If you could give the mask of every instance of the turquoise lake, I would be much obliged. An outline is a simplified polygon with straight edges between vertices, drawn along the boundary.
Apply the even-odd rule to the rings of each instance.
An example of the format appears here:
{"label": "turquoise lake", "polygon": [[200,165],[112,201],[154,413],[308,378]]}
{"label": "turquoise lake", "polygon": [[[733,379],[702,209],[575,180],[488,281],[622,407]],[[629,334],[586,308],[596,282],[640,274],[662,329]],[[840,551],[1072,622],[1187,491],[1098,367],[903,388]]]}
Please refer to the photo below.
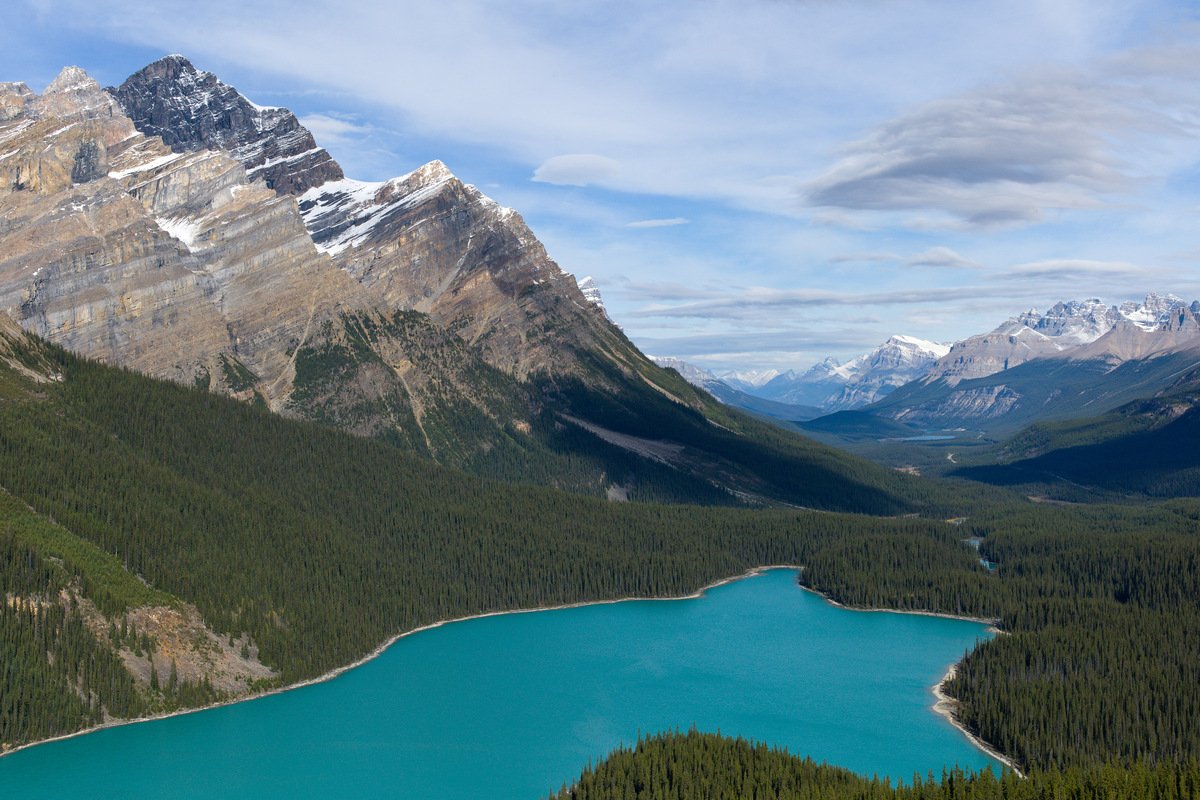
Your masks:
{"label": "turquoise lake", "polygon": [[392,798],[541,798],[577,776],[584,766],[643,733],[692,727],[760,740],[860,772],[902,779],[956,765],[974,769],[999,765],[932,710],[931,686],[987,632],[982,624],[951,619],[842,610],[797,587],[795,570],[778,569],[711,589],[699,600],[637,601],[481,618],[443,626],[401,639],[378,658],[325,683],[199,713],[114,728],[25,750],[0,759],[0,798],[258,797],[263,798],[385,797]]}

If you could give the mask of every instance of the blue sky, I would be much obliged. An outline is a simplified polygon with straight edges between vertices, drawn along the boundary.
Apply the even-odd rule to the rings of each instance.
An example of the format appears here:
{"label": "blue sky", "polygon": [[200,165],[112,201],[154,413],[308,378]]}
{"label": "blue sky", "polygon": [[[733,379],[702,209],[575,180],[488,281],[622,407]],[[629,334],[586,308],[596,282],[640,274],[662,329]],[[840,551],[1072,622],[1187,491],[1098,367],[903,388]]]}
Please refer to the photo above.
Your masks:
{"label": "blue sky", "polygon": [[518,209],[564,270],[596,277],[612,316],[644,350],[715,368],[804,368],[828,355],[847,359],[898,332],[946,342],[991,328],[1013,313],[1071,298],[1098,297],[1114,303],[1155,291],[1200,298],[1200,6],[1190,2],[877,2],[873,0],[691,0],[653,3],[445,0],[435,3],[267,0],[193,2],[16,0],[0,30],[0,80],[23,80],[39,91],[68,63],[111,85],[162,55],[179,51],[260,103],[295,110],[352,177],[373,180],[399,175],[435,157],[500,202]]}

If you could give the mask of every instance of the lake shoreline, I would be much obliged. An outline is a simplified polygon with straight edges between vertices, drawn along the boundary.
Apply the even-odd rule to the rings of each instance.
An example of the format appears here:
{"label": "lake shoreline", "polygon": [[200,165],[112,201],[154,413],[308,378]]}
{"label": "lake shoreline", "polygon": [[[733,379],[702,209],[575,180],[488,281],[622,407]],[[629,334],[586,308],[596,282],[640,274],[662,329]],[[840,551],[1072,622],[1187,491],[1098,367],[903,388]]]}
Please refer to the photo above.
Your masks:
{"label": "lake shoreline", "polygon": [[[711,590],[770,571],[784,569],[802,572],[802,566],[787,564],[757,566],[739,574],[714,581],[688,594],[663,597],[630,596],[601,600],[580,601],[563,604],[484,612],[437,621],[393,635],[357,660],[330,670],[316,677],[254,694],[244,695],[201,706],[130,719],[116,719],[70,733],[23,744],[0,753],[0,759],[26,749],[95,733],[106,729],[155,721],[257,700],[330,681],[377,658],[401,639],[449,624],[503,615],[533,613],[630,602],[672,602],[699,599]],[[980,750],[1021,774],[1008,758],[969,732],[954,716],[952,706],[955,701],[942,691],[942,685],[952,677],[958,665],[952,664],[947,675],[933,690],[937,700],[932,709],[945,717]],[[991,625],[999,621],[943,613],[879,608],[865,609],[845,605],[797,581],[796,585],[801,589],[819,596],[830,605],[852,611],[911,614],[956,619]]]}
{"label": "lake shoreline", "polygon": [[156,721],[253,701],[330,681],[377,658],[398,641],[412,635],[454,623],[503,615],[533,613],[578,608],[588,606],[644,601],[669,602],[699,599],[710,590],[772,570],[781,569],[801,570],[801,566],[781,564],[756,567],[739,574],[712,582],[689,594],[664,597],[648,597],[632,596],[602,600],[580,601],[564,604],[485,612],[437,621],[393,635],[362,657],[348,664],[337,667],[316,677],[261,692],[239,696],[206,705],[128,719],[115,719],[73,732],[27,743],[0,752],[0,759],[29,748],[75,738],[112,728]]}
{"label": "lake shoreline", "polygon": [[1013,760],[966,728],[958,718],[956,712],[958,700],[947,693],[945,686],[957,676],[958,664],[952,664],[939,682],[931,688],[936,700],[932,710],[946,719],[978,748],[997,760],[1013,771],[1020,777],[1024,779],[1025,775]]}
{"label": "lake shoreline", "polygon": [[[931,689],[936,701],[932,707],[933,711],[943,717],[978,749],[1000,762],[1023,778],[1024,774],[1016,765],[1014,761],[996,748],[970,731],[959,719],[956,713],[957,699],[948,694],[945,687],[957,674],[958,664],[954,663],[949,666],[945,675]],[[942,612],[877,608],[859,608],[841,603],[833,599],[823,592],[801,584],[799,588],[817,595],[830,604],[846,610],[870,613],[892,613],[918,615],[966,621],[988,625],[988,631],[997,635],[1003,635],[1004,631],[997,627],[1001,620],[958,615]]]}

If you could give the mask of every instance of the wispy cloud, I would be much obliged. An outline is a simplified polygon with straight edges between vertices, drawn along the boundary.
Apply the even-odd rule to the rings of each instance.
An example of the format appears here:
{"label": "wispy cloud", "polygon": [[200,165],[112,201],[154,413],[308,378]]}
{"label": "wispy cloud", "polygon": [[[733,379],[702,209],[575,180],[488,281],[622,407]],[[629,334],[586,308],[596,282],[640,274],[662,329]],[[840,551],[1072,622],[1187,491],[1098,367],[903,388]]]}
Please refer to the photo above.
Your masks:
{"label": "wispy cloud", "polygon": [[977,269],[982,265],[957,253],[948,247],[937,246],[908,257],[886,251],[870,251],[835,255],[830,259],[830,263],[840,264],[885,263],[893,262],[911,266]]}
{"label": "wispy cloud", "polygon": [[918,266],[941,267],[960,269],[976,269],[981,267],[982,265],[959,254],[950,248],[938,246],[915,255],[907,259],[906,263],[911,266]]}
{"label": "wispy cloud", "polygon": [[1176,272],[1176,270],[1165,270],[1160,267],[1151,267],[1122,262],[1076,259],[1053,259],[1020,264],[1010,267],[1003,276],[1014,280],[1026,280],[1032,278],[1052,278],[1064,280],[1107,278],[1133,282],[1156,280]]}
{"label": "wispy cloud", "polygon": [[977,285],[942,289],[902,289],[893,291],[866,293],[854,293],[823,290],[784,290],[765,287],[755,287],[736,293],[729,292],[720,297],[675,305],[657,303],[648,305],[631,313],[635,317],[683,317],[741,319],[750,316],[758,317],[764,309],[774,313],[818,307],[835,306],[864,307],[922,304],[932,304],[977,297],[980,291]]}
{"label": "wispy cloud", "polygon": [[352,119],[348,119],[340,115],[327,113],[314,113],[303,116],[300,120],[301,124],[308,128],[318,142],[327,147],[343,146],[358,142],[364,137],[372,133],[373,129],[371,125],[358,122]]}
{"label": "wispy cloud", "polygon": [[555,156],[545,161],[533,171],[532,181],[560,185],[584,186],[602,182],[617,175],[620,169],[620,163],[614,159],[594,154],[567,154]]}
{"label": "wispy cloud", "polygon": [[812,206],[865,211],[936,211],[980,228],[1001,227],[1041,221],[1049,210],[1099,208],[1150,177],[1147,160],[1154,161],[1165,139],[1195,136],[1200,108],[1200,90],[1181,88],[1176,81],[1181,62],[1200,69],[1200,46],[1173,47],[1171,60],[1153,50],[1102,61],[1085,70],[1063,67],[1030,69],[1014,79],[927,103],[880,125],[863,138],[845,147],[840,160],[804,187],[805,201]]}
{"label": "wispy cloud", "polygon": [[627,223],[626,227],[637,229],[644,229],[670,227],[689,224],[689,220],[682,217],[674,217],[672,218],[650,219],[631,222]]}

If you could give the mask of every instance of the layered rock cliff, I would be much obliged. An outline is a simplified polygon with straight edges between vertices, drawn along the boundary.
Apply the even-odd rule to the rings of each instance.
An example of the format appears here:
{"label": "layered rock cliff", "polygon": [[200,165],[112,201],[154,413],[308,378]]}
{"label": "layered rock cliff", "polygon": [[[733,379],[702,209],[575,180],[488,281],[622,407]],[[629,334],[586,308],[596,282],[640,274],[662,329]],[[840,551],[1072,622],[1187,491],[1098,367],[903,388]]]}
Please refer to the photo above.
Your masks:
{"label": "layered rock cliff", "polygon": [[440,161],[434,161],[400,178],[375,184],[344,180],[311,189],[300,197],[300,210],[315,243],[363,286],[380,307],[421,311],[477,349],[488,363],[522,381],[535,373],[570,373],[578,368],[578,352],[600,350],[620,359],[630,355],[604,313],[585,298],[572,277],[561,270],[515,211],[502,207],[453,175]]}
{"label": "layered rock cliff", "polygon": [[304,338],[313,318],[354,300],[357,284],[315,249],[296,213],[293,201],[249,180],[241,163],[217,151],[173,153],[157,138],[142,136],[109,95],[79,69],[67,68],[39,98],[10,88],[7,97],[24,97],[22,109],[0,125],[0,194],[4,212],[0,219],[0,304],[24,327],[80,353],[178,381],[198,380],[235,392],[260,392],[268,401],[286,395],[290,384],[290,353]]}
{"label": "layered rock cliff", "polygon": [[[555,263],[517,213],[500,206],[435,161],[397,179],[371,184],[348,180],[288,111],[258,108],[225,84],[179,57],[169,56],[107,93],[80,70],[69,68],[40,96],[17,83],[0,86],[0,303],[24,327],[83,354],[185,383],[192,383],[386,441],[488,475],[603,493],[610,488],[662,500],[775,502],[832,507],[895,509],[897,500],[876,486],[861,486],[861,469],[736,414],[647,359]],[[665,462],[646,453],[672,453]]]}
{"label": "layered rock cliff", "polygon": [[314,186],[344,177],[341,168],[288,109],[257,106],[211,73],[196,69],[184,56],[172,55],[154,62],[128,78],[120,87],[108,89],[142,134],[160,137],[175,153],[205,149],[225,151],[244,166],[250,179],[258,179],[281,194],[299,194]]}
{"label": "layered rock cliff", "polygon": [[[156,375],[266,401],[274,409],[308,416],[451,460],[470,460],[502,439],[527,434],[540,406],[523,383],[533,376],[584,375],[583,356],[636,375],[643,359],[552,260],[516,213],[502,208],[435,162],[395,180],[373,185],[346,180],[327,154],[314,163],[311,138],[285,110],[256,108],[231,88],[177,56],[154,63],[107,93],[79,68],[68,68],[39,96],[20,83],[0,85],[0,243],[0,305],[26,328],[80,353]],[[296,201],[286,193],[321,181]]]}

